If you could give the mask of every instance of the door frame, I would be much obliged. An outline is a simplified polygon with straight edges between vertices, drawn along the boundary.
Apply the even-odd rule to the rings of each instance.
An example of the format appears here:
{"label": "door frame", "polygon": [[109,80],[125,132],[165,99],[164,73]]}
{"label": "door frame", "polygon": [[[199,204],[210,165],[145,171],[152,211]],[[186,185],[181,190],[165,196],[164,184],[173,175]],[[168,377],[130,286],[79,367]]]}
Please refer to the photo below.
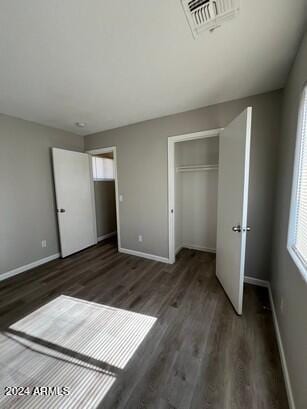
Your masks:
{"label": "door frame", "polygon": [[224,128],[218,128],[214,129],[191,133],[168,137],[168,205],[169,245],[169,263],[172,264],[175,262],[175,207],[175,143],[200,139],[212,137],[217,137]]}
{"label": "door frame", "polygon": [[99,148],[91,150],[86,151],[89,155],[94,156],[99,154],[108,153],[113,153],[114,167],[115,192],[116,213],[116,217],[117,239],[117,243],[118,251],[121,247],[120,225],[119,204],[119,198],[118,179],[117,158],[117,153],[116,146],[110,146],[112,147]]}

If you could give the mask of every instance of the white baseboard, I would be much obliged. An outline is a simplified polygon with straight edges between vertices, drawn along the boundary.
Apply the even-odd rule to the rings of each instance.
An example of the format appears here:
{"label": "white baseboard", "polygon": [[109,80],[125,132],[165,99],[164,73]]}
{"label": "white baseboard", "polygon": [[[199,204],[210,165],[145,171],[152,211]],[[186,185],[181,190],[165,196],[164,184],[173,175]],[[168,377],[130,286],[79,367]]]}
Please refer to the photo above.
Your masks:
{"label": "white baseboard", "polygon": [[250,284],[259,286],[269,288],[270,284],[269,281],[264,280],[255,278],[254,277],[246,276],[244,278],[244,282]]}
{"label": "white baseboard", "polygon": [[108,238],[115,236],[118,233],[116,231],[100,236],[97,238],[98,242],[102,241]]}
{"label": "white baseboard", "polygon": [[170,262],[168,258],[142,252],[128,249],[124,248],[119,248],[119,252],[144,258],[169,264]]}
{"label": "white baseboard", "polygon": [[183,243],[182,248],[193,249],[191,250],[196,250],[204,252],[216,253],[216,249],[202,246],[191,244]]}
{"label": "white baseboard", "polygon": [[0,281],[2,281],[6,279],[16,275],[34,268],[41,265],[58,258],[60,257],[60,253],[57,253],[42,259],[33,262],[10,271],[0,274]]}
{"label": "white baseboard", "polygon": [[176,255],[184,248],[200,251],[205,252],[216,253],[216,249],[206,247],[195,245],[185,244],[181,244],[183,245],[178,246],[175,251],[175,255]]}
{"label": "white baseboard", "polygon": [[255,285],[268,288],[270,303],[272,312],[272,316],[276,335],[277,341],[281,362],[282,368],[286,389],[288,399],[289,407],[291,409],[296,409],[295,403],[294,401],[291,383],[284,350],[283,344],[279,327],[276,311],[270,283],[269,281],[258,279],[253,277],[245,276],[244,282]]}
{"label": "white baseboard", "polygon": [[270,301],[272,312],[273,320],[276,334],[279,352],[280,356],[285,383],[289,406],[290,409],[296,409],[296,406],[294,400],[291,383],[287,364],[284,349],[280,331],[274,301],[271,288],[271,287],[270,283],[268,287]]}

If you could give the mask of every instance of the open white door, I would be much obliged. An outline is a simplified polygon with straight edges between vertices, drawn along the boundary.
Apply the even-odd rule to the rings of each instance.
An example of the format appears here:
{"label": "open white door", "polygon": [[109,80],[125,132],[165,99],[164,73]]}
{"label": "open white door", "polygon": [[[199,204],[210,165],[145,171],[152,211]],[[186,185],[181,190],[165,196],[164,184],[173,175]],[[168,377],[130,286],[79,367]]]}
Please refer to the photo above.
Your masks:
{"label": "open white door", "polygon": [[94,204],[93,183],[91,173],[91,158],[88,154],[54,148],[52,150],[57,211],[61,248],[61,256],[65,257],[97,243],[95,206]]}
{"label": "open white door", "polygon": [[219,170],[218,193],[217,249],[216,272],[218,278],[235,309],[238,314],[242,315],[244,276],[246,241],[246,235],[249,228],[247,224],[248,196],[250,152],[251,128],[252,108],[250,106],[232,121],[220,134],[219,147]]}

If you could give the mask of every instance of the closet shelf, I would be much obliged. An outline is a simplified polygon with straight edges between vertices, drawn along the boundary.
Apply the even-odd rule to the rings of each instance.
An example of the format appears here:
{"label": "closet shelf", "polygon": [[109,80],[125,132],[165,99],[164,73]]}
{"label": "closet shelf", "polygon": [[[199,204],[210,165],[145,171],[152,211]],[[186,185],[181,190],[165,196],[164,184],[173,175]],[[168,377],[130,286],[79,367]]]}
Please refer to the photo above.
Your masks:
{"label": "closet shelf", "polygon": [[209,165],[192,165],[180,166],[176,167],[176,172],[184,172],[201,171],[205,171],[218,170],[218,164],[213,164]]}

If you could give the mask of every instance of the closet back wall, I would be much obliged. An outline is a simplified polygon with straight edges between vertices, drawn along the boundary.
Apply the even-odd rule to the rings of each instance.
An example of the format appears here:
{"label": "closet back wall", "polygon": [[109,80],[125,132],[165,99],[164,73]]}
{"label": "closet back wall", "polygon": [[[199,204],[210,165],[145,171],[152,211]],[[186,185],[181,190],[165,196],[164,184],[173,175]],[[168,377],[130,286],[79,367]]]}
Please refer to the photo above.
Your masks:
{"label": "closet back wall", "polygon": [[[218,169],[212,170],[191,170],[180,172],[176,172],[177,178],[175,188],[178,192],[176,195],[175,210],[180,209],[180,216],[176,217],[181,234],[176,247],[188,247],[206,251],[215,251],[216,247],[217,213]],[[176,163],[181,166],[198,165],[218,165],[219,147],[217,137],[211,137],[202,139],[176,143],[175,147]]]}
{"label": "closet back wall", "polygon": [[[248,106],[253,106],[252,144],[251,149],[249,202],[249,214],[248,221],[253,229],[247,240],[246,274],[266,280],[269,276],[273,209],[276,169],[276,147],[278,143],[280,124],[280,111],[282,90],[232,101],[182,113],[139,123],[86,136],[85,140],[86,150],[113,146],[117,147],[119,194],[123,194],[123,202],[119,203],[120,222],[122,247],[168,258],[168,222],[167,155],[168,137],[188,133],[223,127],[229,123]],[[143,234],[143,242],[138,241],[138,234]]]}

